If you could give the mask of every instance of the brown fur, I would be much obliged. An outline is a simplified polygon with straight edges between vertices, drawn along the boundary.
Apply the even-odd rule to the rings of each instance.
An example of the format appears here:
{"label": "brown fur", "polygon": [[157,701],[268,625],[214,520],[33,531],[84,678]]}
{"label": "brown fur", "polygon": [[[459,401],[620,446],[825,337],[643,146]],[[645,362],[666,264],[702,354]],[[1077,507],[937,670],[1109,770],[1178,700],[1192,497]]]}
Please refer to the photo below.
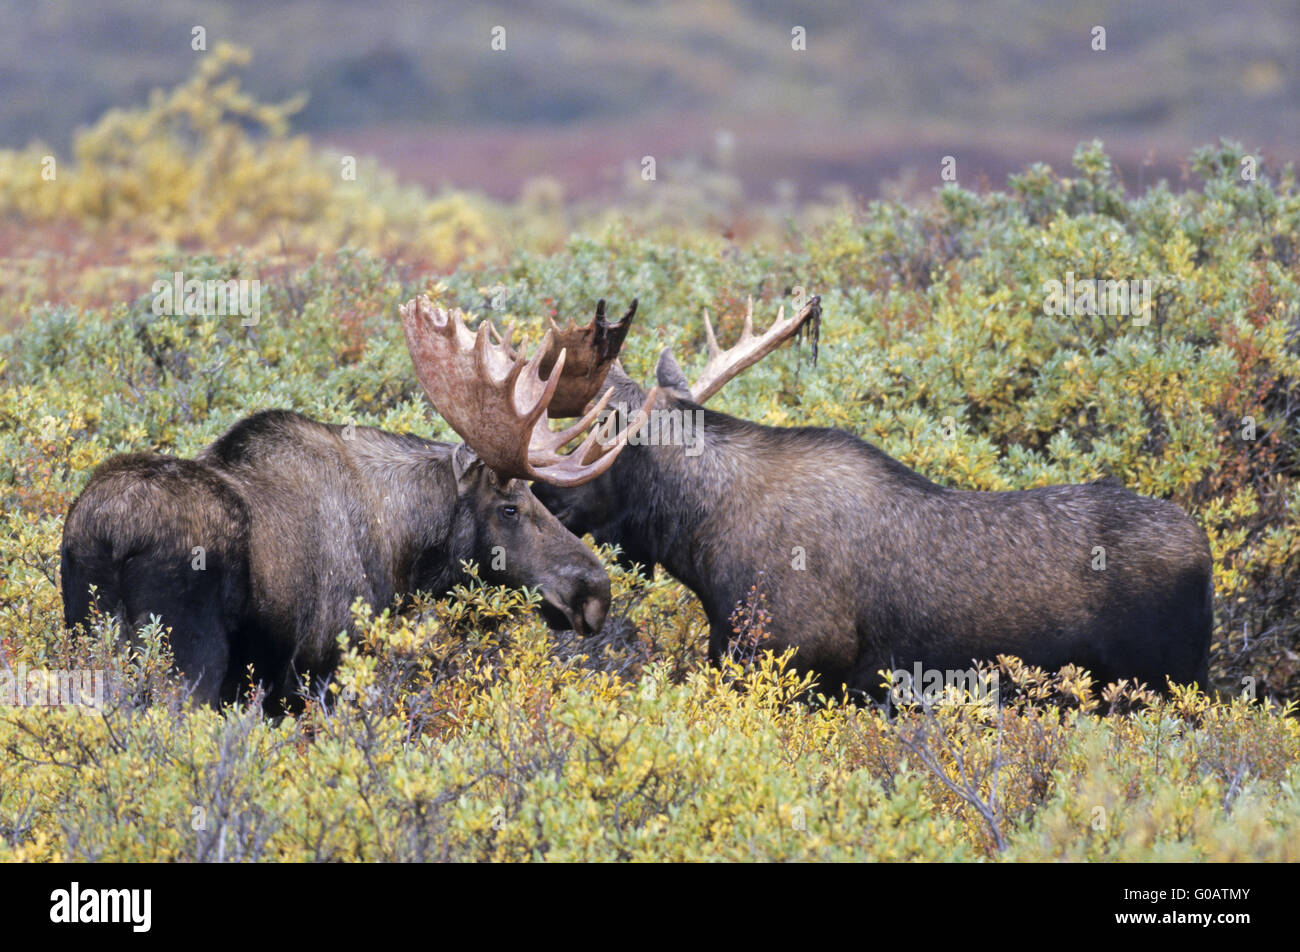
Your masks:
{"label": "brown fur", "polygon": [[[466,449],[368,428],[327,425],[287,411],[265,411],[239,422],[192,461],[142,453],[115,457],[99,468],[68,514],[61,548],[65,621],[70,627],[89,618],[89,585],[97,585],[100,606],[136,629],[156,613],[169,627],[178,666],[194,684],[196,698],[213,703],[235,699],[247,664],[276,698],[290,695],[304,672],[326,679],[337,664],[337,635],[351,628],[350,606],[357,597],[380,609],[419,589],[441,595],[465,578],[460,561],[476,560],[485,580],[540,588],[546,601],[543,612],[556,627],[599,628],[609,605],[609,579],[596,557],[537,502],[524,482],[498,479]],[[195,546],[204,547],[205,568],[194,568]],[[494,567],[504,552],[505,568]]]}
{"label": "brown fur", "polygon": [[[765,427],[704,410],[704,452],[692,458],[681,446],[630,446],[604,477],[574,490],[539,487],[536,494],[570,529],[622,547],[626,560],[664,567],[700,597],[711,625],[710,654],[717,659],[733,636],[731,615],[757,584],[771,613],[770,648],[797,647],[796,665],[819,673],[822,689],[878,693],[881,669],[963,669],[1004,652],[1052,670],[1068,663],[1083,665],[1104,682],[1128,676],[1164,690],[1167,679],[1206,685],[1212,612],[1211,559],[1205,532],[1174,504],[1135,495],[1113,481],[1004,493],[970,492],[939,487],[853,435],[830,429]],[[615,371],[616,402],[635,407],[642,388]],[[681,395],[664,398],[666,407],[695,410]],[[1094,546],[1105,549],[1105,569],[1093,570]],[[661,386],[680,385],[671,367],[659,377]]]}

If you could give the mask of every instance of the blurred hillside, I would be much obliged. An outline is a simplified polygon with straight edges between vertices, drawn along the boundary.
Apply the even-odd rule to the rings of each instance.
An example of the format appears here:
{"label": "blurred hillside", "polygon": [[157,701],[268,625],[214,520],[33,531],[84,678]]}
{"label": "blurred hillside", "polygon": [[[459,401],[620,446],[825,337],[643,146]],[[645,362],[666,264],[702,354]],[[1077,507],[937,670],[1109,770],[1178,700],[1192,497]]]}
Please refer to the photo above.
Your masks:
{"label": "blurred hillside", "polygon": [[[374,155],[420,185],[478,188],[498,197],[516,197],[527,179],[548,174],[571,195],[611,194],[643,155],[716,163],[735,173],[752,195],[808,195],[833,182],[870,197],[885,183],[907,192],[937,186],[939,159],[952,153],[963,185],[1002,184],[1007,173],[1037,159],[1063,164],[1079,140],[1103,138],[1128,186],[1181,174],[1180,161],[1195,145],[1227,136],[1285,162],[1300,146],[1300,9],[1294,0],[1075,5],[1064,0],[890,3],[838,0],[800,7],[757,0],[704,4],[673,2],[430,4],[405,0],[357,5],[334,0],[295,0],[269,6],[240,0],[118,0],[94,5],[8,0],[0,9],[0,144],[18,147],[36,139],[62,150],[77,127],[95,121],[107,108],[143,104],[152,88],[174,86],[192,73],[201,54],[190,49],[191,28],[204,26],[209,50],[227,40],[254,51],[245,86],[265,101],[309,95],[294,127],[348,150]],[[791,50],[791,28],[807,28],[807,51]],[[505,27],[506,50],[490,50],[490,30]],[[1106,51],[1090,48],[1095,25],[1106,27]]]}

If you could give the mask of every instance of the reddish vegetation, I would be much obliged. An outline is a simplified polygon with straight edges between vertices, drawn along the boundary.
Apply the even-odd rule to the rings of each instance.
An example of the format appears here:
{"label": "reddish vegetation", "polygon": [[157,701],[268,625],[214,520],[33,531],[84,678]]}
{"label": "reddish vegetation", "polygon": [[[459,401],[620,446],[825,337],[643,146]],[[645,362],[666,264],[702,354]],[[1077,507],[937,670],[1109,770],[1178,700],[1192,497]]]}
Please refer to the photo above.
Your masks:
{"label": "reddish vegetation", "polygon": [[[37,224],[8,221],[0,225],[0,273],[6,276],[0,287],[0,314],[12,315],[18,312],[24,284],[37,302],[68,303],[74,298],[83,307],[108,307],[117,302],[127,300],[144,290],[125,267],[130,261],[130,245],[121,237],[104,233],[92,234],[79,223],[70,221]],[[90,294],[81,278],[90,269],[103,269],[106,277]]]}
{"label": "reddish vegetation", "polygon": [[[1263,472],[1265,481],[1285,467],[1276,430],[1268,426],[1266,415],[1279,410],[1278,401],[1286,398],[1276,374],[1269,368],[1267,356],[1253,336],[1244,335],[1230,324],[1216,324],[1225,344],[1232,349],[1240,370],[1219,406],[1219,415],[1226,433],[1241,434],[1245,414],[1254,416],[1259,431],[1253,441],[1229,440],[1224,442],[1219,470],[1207,477],[1209,494],[1218,493],[1235,486],[1242,486]],[[1261,328],[1275,310],[1278,302],[1261,267],[1244,316],[1253,328]],[[1263,492],[1260,498],[1280,510],[1286,503],[1281,493]]]}

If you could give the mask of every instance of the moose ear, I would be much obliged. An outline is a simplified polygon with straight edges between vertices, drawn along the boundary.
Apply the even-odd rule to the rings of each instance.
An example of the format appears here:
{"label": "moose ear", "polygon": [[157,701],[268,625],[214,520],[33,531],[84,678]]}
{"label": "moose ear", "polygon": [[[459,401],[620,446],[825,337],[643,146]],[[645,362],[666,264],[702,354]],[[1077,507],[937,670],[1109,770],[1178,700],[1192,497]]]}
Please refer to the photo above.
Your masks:
{"label": "moose ear", "polygon": [[452,469],[458,488],[464,489],[468,481],[473,478],[478,468],[483,465],[481,460],[473,450],[467,445],[462,443],[457,445],[452,454]]}
{"label": "moose ear", "polygon": [[688,399],[690,395],[690,385],[680,367],[673,357],[669,349],[665,348],[661,353],[656,366],[656,376],[659,386],[666,389],[677,391],[681,391]]}
{"label": "moose ear", "polygon": [[518,480],[507,476],[502,476],[494,470],[488,469],[487,472],[490,483],[502,493],[507,494],[511,492]]}

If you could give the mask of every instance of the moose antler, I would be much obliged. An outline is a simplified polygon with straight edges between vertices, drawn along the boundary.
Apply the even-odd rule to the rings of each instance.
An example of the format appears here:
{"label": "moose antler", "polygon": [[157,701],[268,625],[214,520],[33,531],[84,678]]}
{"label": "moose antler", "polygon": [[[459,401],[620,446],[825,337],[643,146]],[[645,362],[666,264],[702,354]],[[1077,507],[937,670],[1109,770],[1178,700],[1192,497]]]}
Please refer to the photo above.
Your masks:
{"label": "moose antler", "polygon": [[[549,381],[560,353],[567,352],[567,357],[560,379],[548,408],[548,414],[554,419],[580,416],[599,392],[613,363],[617,358],[637,310],[638,301],[634,298],[621,320],[612,324],[607,317],[605,299],[599,299],[592,322],[580,327],[570,318],[563,329],[549,317],[550,333],[544,342],[539,370],[542,379]],[[502,336],[492,331],[496,340],[507,348],[507,352],[514,358],[515,354],[510,344],[513,325]]]}
{"label": "moose antler", "polygon": [[602,414],[613,393],[612,387],[576,424],[558,432],[550,431],[547,411],[561,382],[567,357],[564,349],[558,350],[549,379],[543,380],[539,369],[552,344],[553,332],[549,330],[537,355],[524,363],[505,340],[495,344],[488,338],[489,324],[483,323],[475,334],[464,325],[462,311],[435,308],[426,296],[400,307],[407,344],[422,387],[440,414],[490,468],[507,477],[539,480],[559,486],[577,486],[606,472],[629,439],[644,425],[656,395],[653,391],[635,420],[611,445],[607,438],[615,416],[593,430],[571,454],[561,456],[557,451],[584,432]]}
{"label": "moose antler", "polygon": [[820,327],[821,313],[819,296],[813,296],[797,314],[788,319],[784,317],[783,304],[774,324],[761,335],[755,336],[753,325],[753,296],[749,300],[740,342],[724,351],[719,348],[707,311],[703,313],[709,357],[705,367],[691,388],[691,398],[701,405],[732,379],[776,349],[790,337],[806,329],[811,342],[814,363],[816,359]]}

